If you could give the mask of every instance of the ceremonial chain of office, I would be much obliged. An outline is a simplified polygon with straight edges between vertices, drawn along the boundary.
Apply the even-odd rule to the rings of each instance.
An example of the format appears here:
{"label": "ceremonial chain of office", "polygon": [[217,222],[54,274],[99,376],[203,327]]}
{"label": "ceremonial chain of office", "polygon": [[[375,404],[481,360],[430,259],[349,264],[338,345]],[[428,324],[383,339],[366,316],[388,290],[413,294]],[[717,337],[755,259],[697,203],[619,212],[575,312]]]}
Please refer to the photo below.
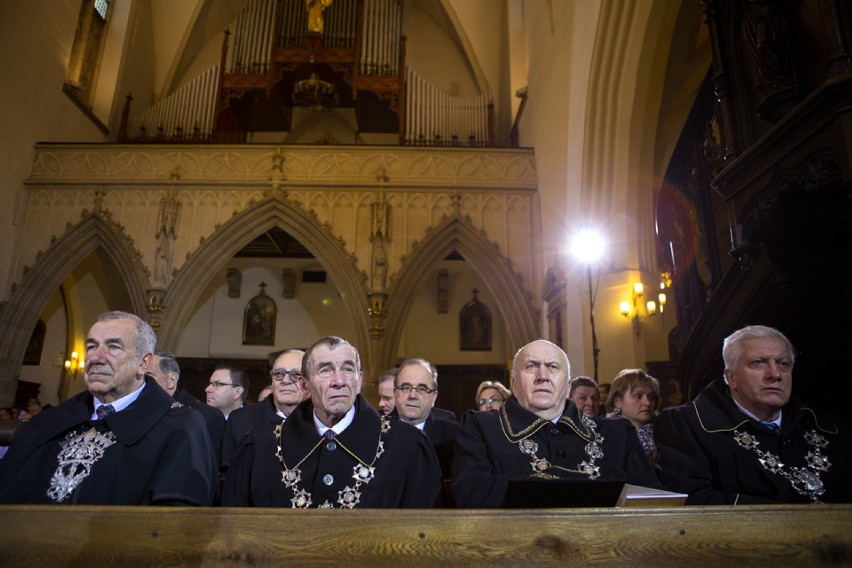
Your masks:
{"label": "ceremonial chain of office", "polygon": [[[387,433],[391,428],[390,423],[387,417],[381,417],[381,425],[377,447],[373,461],[369,464],[365,463],[338,441],[337,445],[358,462],[353,468],[353,478],[355,482],[352,487],[347,485],[343,490],[338,491],[338,498],[336,502],[340,508],[354,508],[360,503],[361,487],[369,483],[374,478],[376,463],[384,452],[384,440]],[[284,460],[282,450],[282,423],[275,427],[275,435],[278,440],[276,454],[283,468],[282,481],[286,487],[294,493],[291,502],[293,508],[310,508],[313,504],[310,492],[298,486],[302,479],[300,466],[321,445],[328,441],[324,437],[292,468],[288,468]],[[333,508],[336,506],[327,500],[317,508]]]}
{"label": "ceremonial chain of office", "polygon": [[828,440],[813,429],[804,434],[804,438],[812,448],[805,457],[807,468],[801,467],[793,467],[785,468],[779,457],[769,452],[764,452],[758,449],[759,441],[747,433],[734,430],[734,440],[744,449],[754,451],[760,463],[764,469],[774,474],[780,475],[789,481],[795,491],[810,498],[812,502],[818,502],[818,496],[822,495],[825,491],[820,472],[827,472],[831,464],[827,456],[822,454],[822,450],[828,446]]}
{"label": "ceremonial chain of office", "polygon": [[517,443],[520,451],[532,458],[531,465],[534,477],[549,479],[558,479],[559,476],[547,473],[547,469],[555,469],[585,475],[590,479],[600,478],[599,466],[595,465],[596,460],[604,458],[604,453],[601,445],[605,438],[596,431],[596,425],[594,421],[581,413],[580,418],[583,427],[581,428],[568,416],[562,416],[558,421],[570,426],[578,436],[588,441],[585,447],[585,451],[589,458],[578,464],[577,469],[571,469],[551,464],[546,458],[542,458],[537,455],[539,448],[538,443],[528,437],[549,422],[539,418],[522,431],[515,433],[512,429],[504,406],[499,411],[504,434],[511,443],[519,436],[523,437]]}

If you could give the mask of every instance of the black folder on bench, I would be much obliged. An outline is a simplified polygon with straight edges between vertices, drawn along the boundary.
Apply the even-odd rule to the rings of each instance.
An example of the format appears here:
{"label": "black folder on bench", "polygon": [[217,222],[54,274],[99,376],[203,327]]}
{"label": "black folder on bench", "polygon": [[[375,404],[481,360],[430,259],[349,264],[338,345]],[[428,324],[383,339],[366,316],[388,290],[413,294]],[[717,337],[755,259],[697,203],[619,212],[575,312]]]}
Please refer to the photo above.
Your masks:
{"label": "black folder on bench", "polygon": [[572,508],[595,507],[614,507],[618,501],[624,485],[623,481],[578,479],[544,479],[528,478],[509,481],[503,507],[508,508]]}

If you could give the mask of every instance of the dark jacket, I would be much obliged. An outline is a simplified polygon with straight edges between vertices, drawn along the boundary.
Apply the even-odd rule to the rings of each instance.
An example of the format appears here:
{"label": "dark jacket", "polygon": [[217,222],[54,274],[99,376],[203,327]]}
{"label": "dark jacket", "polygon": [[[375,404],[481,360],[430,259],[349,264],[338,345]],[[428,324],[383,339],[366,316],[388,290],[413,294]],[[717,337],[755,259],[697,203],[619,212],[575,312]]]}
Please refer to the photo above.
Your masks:
{"label": "dark jacket", "polygon": [[[146,378],[145,385],[138,398],[126,408],[101,420],[92,421],[93,396],[86,391],[62,403],[49,412],[39,413],[22,429],[0,464],[0,503],[55,503],[48,495],[52,477],[57,470],[58,456],[67,438],[86,433],[101,436],[114,436],[114,440],[91,465],[90,473],[73,491],[59,502],[65,504],[122,505],[172,504],[191,505],[211,505],[216,488],[215,456],[201,415],[187,407],[176,402],[150,378]],[[89,456],[98,454],[88,445],[82,444]]]}
{"label": "dark jacket", "polygon": [[205,422],[207,430],[216,457],[218,469],[219,454],[225,430],[226,421],[223,414],[219,409],[202,402],[182,389],[177,389],[172,398],[185,406],[187,406],[200,413]]}
{"label": "dark jacket", "polygon": [[460,423],[436,418],[431,412],[425,422],[423,431],[426,436],[432,443],[438,459],[442,474],[442,478],[447,479],[452,479],[452,464],[456,437],[460,427]]}
{"label": "dark jacket", "polygon": [[660,478],[671,490],[689,494],[688,504],[802,503],[811,501],[810,497],[795,490],[792,483],[780,473],[774,473],[763,466],[756,451],[745,447],[750,440],[757,441],[756,450],[775,454],[783,465],[781,471],[794,472],[794,467],[807,472],[806,456],[816,449],[806,438],[811,431],[823,437],[828,444],[818,452],[831,462],[826,471],[818,472],[826,491],[817,499],[828,502],[852,502],[852,440],[847,432],[836,422],[818,414],[793,397],[782,410],[781,433],[772,432],[740,411],[733,400],[728,387],[721,379],[706,386],[691,404],[664,409],[655,422],[654,434],[658,452],[658,470]]}
{"label": "dark jacket", "polygon": [[509,480],[530,478],[536,473],[532,465],[533,457],[522,452],[520,442],[528,440],[537,444],[536,457],[546,459],[551,466],[542,473],[564,479],[591,479],[590,474],[582,472],[582,462],[591,462],[590,445],[596,438],[596,433],[604,437],[598,447],[604,454],[593,461],[599,475],[596,479],[619,481],[644,486],[662,488],[630,422],[624,419],[583,419],[576,406],[569,402],[556,424],[541,418],[521,406],[513,395],[499,411],[469,411],[464,415],[457,438],[453,466],[453,494],[456,505],[460,507],[498,507],[503,504]]}
{"label": "dark jacket", "polygon": [[232,459],[237,453],[240,446],[247,441],[252,431],[256,428],[268,425],[270,430],[276,425],[281,423],[284,419],[277,413],[273,395],[269,395],[263,400],[253,405],[237,409],[230,414],[226,424],[224,438],[222,443],[220,471],[226,472]]}
{"label": "dark jacket", "polygon": [[[413,426],[399,421],[388,421],[386,427],[377,412],[359,395],[355,403],[356,412],[353,422],[331,442],[318,434],[313,418],[313,407],[310,400],[303,402],[282,425],[280,437],[276,438],[267,424],[254,429],[246,443],[242,444],[229,469],[223,493],[222,505],[230,506],[291,507],[297,494],[310,496],[309,507],[328,506],[341,507],[340,501],[347,490],[358,487],[358,507],[390,508],[401,507],[429,508],[433,506],[441,488],[440,473],[434,451],[427,438]],[[285,468],[299,478],[294,487],[288,487],[281,481]],[[360,471],[371,477],[368,482],[360,482],[354,477]],[[283,461],[277,457],[279,444]]]}

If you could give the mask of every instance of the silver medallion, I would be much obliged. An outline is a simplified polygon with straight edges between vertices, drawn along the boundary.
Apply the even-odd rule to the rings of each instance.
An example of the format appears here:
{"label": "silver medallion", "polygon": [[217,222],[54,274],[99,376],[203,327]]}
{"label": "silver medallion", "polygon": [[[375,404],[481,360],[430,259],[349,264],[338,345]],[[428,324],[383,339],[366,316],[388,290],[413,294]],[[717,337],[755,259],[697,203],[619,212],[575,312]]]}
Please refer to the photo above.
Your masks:
{"label": "silver medallion", "polygon": [[100,433],[92,428],[82,433],[70,433],[59,444],[61,449],[57,456],[58,466],[51,479],[47,494],[49,498],[58,503],[66,499],[90,474],[95,463],[103,457],[107,448],[116,443],[115,435],[111,432]]}

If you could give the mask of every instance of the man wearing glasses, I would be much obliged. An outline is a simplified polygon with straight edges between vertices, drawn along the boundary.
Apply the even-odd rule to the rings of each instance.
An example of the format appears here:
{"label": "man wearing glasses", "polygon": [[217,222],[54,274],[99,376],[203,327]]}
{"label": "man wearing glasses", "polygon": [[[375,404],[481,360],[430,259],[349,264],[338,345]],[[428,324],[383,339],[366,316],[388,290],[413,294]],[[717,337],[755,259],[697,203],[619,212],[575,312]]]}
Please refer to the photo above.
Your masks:
{"label": "man wearing glasses", "polygon": [[212,373],[208,385],[205,389],[207,404],[221,410],[226,420],[228,420],[230,413],[239,408],[245,406],[248,393],[249,383],[248,375],[244,371],[231,367],[219,367]]}
{"label": "man wearing glasses", "polygon": [[409,359],[402,363],[394,383],[395,407],[399,419],[409,423],[420,429],[432,443],[438,457],[443,479],[451,479],[451,468],[454,442],[460,424],[449,420],[438,419],[432,414],[438,393],[437,371],[431,363],[423,359]]}
{"label": "man wearing glasses", "polygon": [[264,429],[271,438],[274,434],[275,429],[307,396],[301,371],[304,350],[290,349],[284,351],[276,357],[270,372],[272,394],[256,404],[235,410],[228,421],[222,446],[221,471],[226,472],[232,459],[236,454],[241,444],[247,440],[252,431],[256,428]]}
{"label": "man wearing glasses", "polygon": [[353,345],[338,337],[323,337],[307,350],[302,363],[302,372],[310,399],[299,405],[281,426],[279,435],[271,439],[255,428],[232,462],[224,487],[222,505],[229,506],[291,507],[296,508],[432,507],[441,488],[440,473],[434,451],[428,440],[409,424],[381,417],[360,394],[363,382],[359,354]]}

